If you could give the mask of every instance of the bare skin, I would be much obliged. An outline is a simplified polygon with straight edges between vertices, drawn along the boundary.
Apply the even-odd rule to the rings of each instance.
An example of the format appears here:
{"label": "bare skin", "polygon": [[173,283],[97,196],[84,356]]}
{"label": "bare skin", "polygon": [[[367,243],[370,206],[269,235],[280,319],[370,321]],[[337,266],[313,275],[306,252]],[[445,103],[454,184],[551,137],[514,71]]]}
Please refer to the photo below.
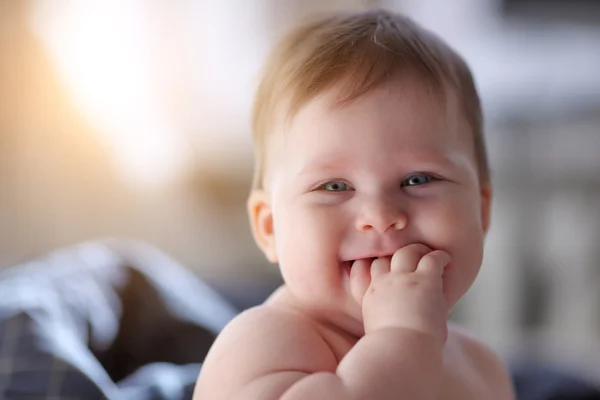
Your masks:
{"label": "bare skin", "polygon": [[275,292],[264,305],[245,312],[220,335],[205,362],[195,393],[195,399],[236,399],[259,400],[332,399],[337,400],[384,399],[480,399],[501,400],[514,398],[508,376],[496,356],[481,344],[453,325],[447,330],[441,286],[444,268],[449,262],[448,253],[433,251],[419,244],[408,246],[396,252],[392,258],[375,260],[371,267],[371,283],[363,295],[362,305],[365,316],[365,334],[358,337],[326,322],[317,320],[303,312],[284,285]]}
{"label": "bare skin", "polygon": [[278,263],[285,283],[266,303],[243,313],[222,331],[204,362],[194,395],[197,400],[314,400],[386,400],[411,399],[509,400],[514,398],[508,375],[498,358],[488,348],[456,327],[447,327],[447,314],[473,283],[482,262],[484,237],[488,227],[491,192],[489,182],[480,182],[470,132],[455,97],[449,92],[443,102],[426,91],[418,80],[404,77],[375,89],[345,107],[331,107],[338,93],[333,89],[307,103],[289,123],[276,128],[283,133],[272,137],[265,188],[252,192],[248,205],[254,239],[271,263]]}

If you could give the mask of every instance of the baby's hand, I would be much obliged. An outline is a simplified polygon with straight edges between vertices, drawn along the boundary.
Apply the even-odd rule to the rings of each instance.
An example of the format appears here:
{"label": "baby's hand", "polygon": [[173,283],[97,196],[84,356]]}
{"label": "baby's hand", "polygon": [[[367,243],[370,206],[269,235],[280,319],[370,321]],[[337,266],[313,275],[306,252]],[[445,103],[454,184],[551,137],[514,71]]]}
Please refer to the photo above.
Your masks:
{"label": "baby's hand", "polygon": [[[433,251],[425,245],[419,244],[412,244],[398,250],[392,257],[380,258],[373,261],[370,268],[371,282],[362,299],[363,320],[366,333],[385,328],[402,328],[409,329],[423,333],[445,341],[447,335],[446,306],[443,291],[442,275],[445,267],[450,261],[450,254],[440,250]],[[362,263],[369,264],[367,260],[360,260],[355,263]],[[360,269],[366,266],[353,265]]]}

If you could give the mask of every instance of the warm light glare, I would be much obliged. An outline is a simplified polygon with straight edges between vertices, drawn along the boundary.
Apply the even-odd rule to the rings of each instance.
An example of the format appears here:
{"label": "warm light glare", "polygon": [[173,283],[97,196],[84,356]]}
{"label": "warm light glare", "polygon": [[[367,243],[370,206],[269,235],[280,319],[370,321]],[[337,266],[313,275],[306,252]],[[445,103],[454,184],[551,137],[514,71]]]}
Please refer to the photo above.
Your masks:
{"label": "warm light glare", "polygon": [[162,110],[148,35],[147,17],[143,2],[113,0],[109,1],[80,0],[66,3],[42,2],[35,21],[39,34],[47,44],[60,72],[64,78],[78,105],[97,131],[113,146],[117,160],[129,176],[145,183],[157,183],[174,177],[183,168],[186,158],[186,148],[184,139],[176,133]]}

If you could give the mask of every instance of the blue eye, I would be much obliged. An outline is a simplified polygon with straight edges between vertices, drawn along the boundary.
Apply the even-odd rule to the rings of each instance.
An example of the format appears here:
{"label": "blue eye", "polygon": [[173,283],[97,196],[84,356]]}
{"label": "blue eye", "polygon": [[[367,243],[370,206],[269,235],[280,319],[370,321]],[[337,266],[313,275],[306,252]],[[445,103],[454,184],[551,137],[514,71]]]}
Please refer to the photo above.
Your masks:
{"label": "blue eye", "polygon": [[417,174],[407,177],[402,183],[402,187],[409,186],[417,186],[425,184],[434,180],[435,178],[429,175],[425,174]]}
{"label": "blue eye", "polygon": [[328,182],[322,185],[321,188],[323,190],[333,192],[339,192],[349,190],[351,189],[349,185],[343,182],[339,181],[331,181],[333,182]]}

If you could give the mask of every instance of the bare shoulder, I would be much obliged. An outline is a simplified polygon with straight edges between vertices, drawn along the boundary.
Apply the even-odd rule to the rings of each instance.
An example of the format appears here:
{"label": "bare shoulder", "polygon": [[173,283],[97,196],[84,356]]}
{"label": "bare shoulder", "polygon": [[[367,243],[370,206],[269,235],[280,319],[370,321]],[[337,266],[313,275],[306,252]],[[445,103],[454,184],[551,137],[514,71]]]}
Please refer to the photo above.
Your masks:
{"label": "bare shoulder", "polygon": [[479,386],[478,390],[485,392],[485,399],[509,400],[513,400],[515,397],[513,385],[509,374],[504,364],[494,351],[466,330],[453,324],[449,326],[449,335],[448,344],[452,347],[451,351],[457,360],[463,373],[468,375],[469,381],[476,382]]}
{"label": "bare shoulder", "polygon": [[211,348],[203,364],[193,398],[228,399],[244,393],[244,398],[254,398],[253,393],[261,393],[262,398],[269,398],[266,393],[272,394],[273,398],[277,398],[296,382],[311,373],[323,371],[336,371],[337,362],[329,347],[310,319],[299,312],[283,307],[262,305],[243,312],[225,327]]}

